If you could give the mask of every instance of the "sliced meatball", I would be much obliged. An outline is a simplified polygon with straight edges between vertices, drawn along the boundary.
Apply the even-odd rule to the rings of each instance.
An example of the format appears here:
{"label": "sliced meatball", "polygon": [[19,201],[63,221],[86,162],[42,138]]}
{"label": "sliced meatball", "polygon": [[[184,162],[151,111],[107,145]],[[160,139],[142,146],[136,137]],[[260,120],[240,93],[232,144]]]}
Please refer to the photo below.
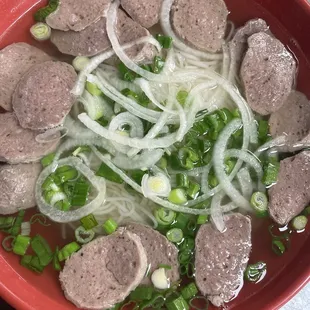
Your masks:
{"label": "sliced meatball", "polygon": [[[117,29],[116,33],[121,44],[129,43],[143,37],[150,35],[149,31],[145,28],[140,25],[127,16],[122,10],[118,10],[117,23]],[[136,62],[144,62],[153,59],[154,55],[154,49],[152,45],[148,44],[140,44],[126,50],[126,55]]]}
{"label": "sliced meatball", "polygon": [[13,108],[20,123],[23,128],[28,128],[34,130],[42,130],[52,128],[61,124],[75,102],[75,98],[70,92],[75,82],[77,75],[73,67],[67,63],[56,61],[48,61],[44,63],[36,65],[24,75],[15,91],[13,95]]}
{"label": "sliced meatball", "polygon": [[59,141],[57,139],[52,142],[46,143],[39,143],[36,141],[36,137],[40,132],[22,128],[19,123],[14,113],[6,112],[8,113],[0,113],[0,161],[2,161],[14,164],[19,163],[25,163],[34,162],[40,160],[44,156],[52,152],[57,148]]}
{"label": "sliced meatball", "polygon": [[294,58],[291,54],[280,41],[268,34],[261,32],[249,37],[248,42],[249,48],[243,60],[241,67],[241,79],[243,83],[247,100],[250,107],[256,112],[262,115],[268,115],[280,109],[291,92],[295,77],[296,69],[296,63]]}
{"label": "sliced meatball", "polygon": [[197,49],[210,52],[218,52],[221,48],[225,34],[228,11],[224,1],[222,0],[194,0],[190,1],[186,0],[175,0],[171,12],[171,22],[176,34],[188,44]]}
{"label": "sliced meatball", "polygon": [[310,201],[310,151],[305,151],[293,156],[285,159],[280,162],[280,168],[277,183],[269,189],[268,193],[269,195],[269,202],[268,206],[270,215],[274,221],[281,225],[285,225],[302,211],[307,206]]}
{"label": "sliced meatball", "polygon": [[100,237],[82,247],[82,249],[73,255],[67,260],[63,269],[59,276],[62,288],[67,299],[74,303],[77,307],[85,309],[98,309],[98,310],[111,308],[113,305],[122,301],[128,296],[130,292],[136,288],[144,277],[147,267],[147,260],[145,251],[138,236],[121,228],[119,231],[106,237]]}
{"label": "sliced meatball", "polygon": [[46,22],[51,28],[60,30],[65,31],[71,30],[76,31],[80,31],[84,29],[101,18],[102,17],[106,16],[108,10],[112,0],[94,0],[90,2],[83,0],[67,0],[65,1],[59,1],[59,4],[57,10],[46,17]]}
{"label": "sliced meatball", "polygon": [[36,205],[35,194],[35,187],[36,181],[42,169],[41,164],[37,163],[31,164],[23,164],[11,165],[7,164],[0,166],[0,214],[12,214],[22,209],[28,209],[33,207]]}
{"label": "sliced meatball", "polygon": [[44,52],[37,48],[33,46],[29,45],[25,43],[15,43],[6,47],[0,51],[0,107],[8,111],[12,111],[12,96],[15,89],[22,76],[34,65],[51,59],[51,57]]}
{"label": "sliced meatball", "polygon": [[107,35],[106,28],[106,18],[102,17],[100,20],[92,24],[83,30],[78,32],[72,31],[68,31],[52,30],[51,37],[51,42],[58,48],[60,52],[71,55],[76,56],[92,56],[97,54],[111,47],[111,45]]}
{"label": "sliced meatball", "polygon": [[153,1],[145,0],[121,0],[121,5],[131,18],[145,28],[149,28],[155,25],[159,20],[161,8],[163,0],[151,0]]}
{"label": "sliced meatball", "polygon": [[220,306],[225,302],[230,301],[235,295],[237,289],[243,284],[243,274],[246,267],[251,249],[251,223],[250,218],[240,214],[225,215],[226,228],[225,232],[221,233],[210,224],[205,224],[201,226],[197,234],[195,242],[196,250],[195,254],[196,282],[197,286],[203,295],[207,296],[210,301],[216,306]]}
{"label": "sliced meatball", "polygon": [[[149,273],[152,274],[157,268],[158,270],[160,264],[165,264],[171,266],[171,270],[167,270],[166,273],[171,283],[178,281],[180,277],[178,269],[179,269],[178,256],[178,251],[175,245],[168,241],[168,239],[160,233],[150,227],[141,224],[133,223],[129,223],[126,227],[129,231],[139,236],[141,240],[142,244],[146,251],[148,264],[149,264]],[[149,285],[152,283],[149,277],[145,277],[141,284]]]}
{"label": "sliced meatball", "polygon": [[300,142],[309,135],[310,127],[310,102],[305,95],[297,91],[292,91],[287,99],[281,108],[277,111],[271,114],[269,121],[270,128],[270,132],[273,138],[284,135],[286,138],[286,142],[284,147],[286,151],[295,151],[293,146]]}
{"label": "sliced meatball", "polygon": [[265,21],[261,19],[254,19],[249,21],[245,24],[245,25],[237,30],[234,36],[230,42],[229,41],[229,46],[231,58],[237,71],[239,71],[242,59],[247,48],[247,41],[249,37],[256,33],[261,32],[268,32],[269,28]]}

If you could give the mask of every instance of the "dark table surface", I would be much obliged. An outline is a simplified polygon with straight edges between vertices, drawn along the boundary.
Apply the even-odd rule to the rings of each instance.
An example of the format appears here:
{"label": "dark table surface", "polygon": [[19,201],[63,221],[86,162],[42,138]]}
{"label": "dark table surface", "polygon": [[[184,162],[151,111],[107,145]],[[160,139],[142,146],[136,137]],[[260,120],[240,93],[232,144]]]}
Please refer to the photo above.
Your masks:
{"label": "dark table surface", "polygon": [[13,308],[7,304],[4,300],[0,299],[0,309],[3,310],[14,310],[14,308]]}

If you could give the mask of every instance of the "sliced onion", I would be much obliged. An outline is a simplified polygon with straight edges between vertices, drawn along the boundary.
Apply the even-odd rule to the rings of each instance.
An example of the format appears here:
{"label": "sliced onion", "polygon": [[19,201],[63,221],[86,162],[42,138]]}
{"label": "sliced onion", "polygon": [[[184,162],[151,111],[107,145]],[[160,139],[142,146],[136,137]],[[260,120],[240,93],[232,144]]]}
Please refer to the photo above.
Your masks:
{"label": "sliced onion", "polygon": [[223,214],[221,208],[221,202],[225,195],[226,195],[225,192],[222,191],[218,193],[212,198],[211,205],[211,209],[210,207],[211,213],[211,220],[215,227],[222,233],[226,230],[225,222],[224,221]]}
{"label": "sliced onion", "polygon": [[159,173],[153,176],[151,176],[148,174],[144,174],[141,184],[142,194],[143,192],[144,197],[148,198],[153,196],[162,197],[168,197],[171,190],[171,187],[169,178],[164,174]]}
{"label": "sliced onion", "polygon": [[105,139],[113,141],[123,145],[127,145],[134,148],[143,149],[148,149],[165,148],[170,146],[176,142],[176,134],[174,133],[161,138],[152,139],[144,138],[141,139],[122,136],[114,132],[109,131],[101,126],[96,122],[90,119],[86,113],[79,114],[79,118],[84,125],[100,136],[105,138]]}
{"label": "sliced onion", "polygon": [[59,126],[58,127],[49,129],[42,133],[38,134],[35,138],[35,140],[39,143],[48,143],[53,142],[59,140],[67,135],[68,131],[67,127]]}
{"label": "sliced onion", "polygon": [[[87,75],[89,74],[97,68],[100,64],[114,55],[115,53],[113,49],[111,49],[107,51],[92,58],[89,63],[80,73],[77,80],[75,85],[71,92],[73,95],[77,96],[81,96],[83,93],[85,86]],[[131,48],[136,45],[143,44],[143,43],[156,44],[157,46],[158,42],[151,36],[147,36],[138,39],[132,42],[126,44],[121,47],[125,50]]]}
{"label": "sliced onion", "polygon": [[21,225],[21,232],[20,234],[24,236],[29,236],[31,232],[31,225],[29,221],[25,222],[24,221]]}
{"label": "sliced onion", "polygon": [[284,134],[283,136],[281,136],[277,137],[272,140],[267,142],[261,146],[256,150],[254,154],[258,157],[261,153],[271,148],[276,147],[280,147],[284,145],[285,145],[287,138]]}
{"label": "sliced onion", "polygon": [[67,199],[67,195],[65,193],[61,192],[56,192],[52,197],[50,204],[51,207],[54,207],[57,202],[62,201],[66,199]]}
{"label": "sliced onion", "polygon": [[143,152],[139,155],[133,156],[135,157],[130,158],[127,156],[122,154],[118,154],[113,158],[112,162],[118,167],[125,170],[147,169],[152,167],[160,160],[164,153],[164,150],[160,149],[156,149],[151,151],[147,150]]}
{"label": "sliced onion", "polygon": [[182,51],[184,51],[190,54],[200,58],[209,59],[221,59],[222,55],[221,54],[217,54],[209,53],[197,50],[190,47],[185,44],[180,40],[177,37],[174,33],[171,27],[170,19],[170,15],[171,7],[174,1],[175,0],[164,0],[162,4],[160,19],[160,21],[162,28],[166,35],[172,37],[173,41],[173,44]]}
{"label": "sliced onion", "polygon": [[248,200],[250,200],[251,197],[253,192],[253,186],[251,177],[249,171],[247,167],[245,167],[241,169],[240,170],[237,174],[237,178],[240,185],[241,191],[243,196]]}
{"label": "sliced onion", "polygon": [[90,202],[86,205],[75,210],[69,211],[62,211],[46,203],[44,198],[42,195],[42,185],[46,179],[53,171],[52,165],[46,167],[41,173],[38,179],[36,184],[35,195],[38,207],[41,213],[47,216],[52,220],[56,222],[62,223],[66,223],[76,221],[92,213],[101,206],[105,199],[106,189],[106,184],[104,179],[96,176],[91,170],[78,159],[74,157],[70,157],[60,160],[58,163],[59,166],[63,166],[67,165],[72,166],[88,179],[88,180],[97,192],[97,196]]}
{"label": "sliced onion", "polygon": [[229,139],[234,132],[239,129],[241,125],[241,121],[239,119],[235,119],[230,122],[223,130],[220,134],[214,146],[213,155],[212,162],[213,160],[214,169],[216,176],[219,181],[219,184],[221,184],[222,188],[231,199],[236,204],[240,207],[248,211],[253,211],[249,203],[239,192],[233,185],[226,174],[224,167],[225,154],[225,150],[227,146]]}

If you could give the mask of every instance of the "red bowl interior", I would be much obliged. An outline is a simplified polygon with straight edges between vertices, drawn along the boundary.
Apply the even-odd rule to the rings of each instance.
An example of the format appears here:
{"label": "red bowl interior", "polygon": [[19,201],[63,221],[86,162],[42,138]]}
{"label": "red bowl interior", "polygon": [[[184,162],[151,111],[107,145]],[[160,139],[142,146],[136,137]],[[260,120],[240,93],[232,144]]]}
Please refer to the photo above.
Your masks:
{"label": "red bowl interior", "polygon": [[[282,257],[277,257],[271,250],[270,244],[271,240],[267,228],[270,223],[267,219],[257,222],[253,235],[253,249],[250,259],[250,264],[259,260],[267,261],[268,271],[264,280],[257,284],[246,284],[237,298],[228,304],[226,309],[243,310],[251,308],[253,310],[262,310],[277,309],[285,303],[310,280],[310,224],[304,233],[292,235],[291,249]],[[310,98],[310,43],[309,39],[310,27],[310,4],[305,0],[289,0],[285,1],[265,0],[225,0],[231,12],[230,17],[238,26],[250,19],[260,17],[265,19],[271,27],[271,31],[295,54],[299,62],[298,89],[306,94]],[[0,295],[16,308],[24,310],[36,309],[55,310],[65,310],[76,308],[64,298],[58,281],[57,273],[49,267],[45,270],[43,275],[37,275],[19,265],[19,260],[17,256],[6,252],[0,246]],[[0,0],[0,49],[11,43],[23,41],[42,47],[51,54],[57,54],[56,50],[49,44],[38,43],[31,39],[28,30],[33,23],[32,12],[47,2],[40,0]],[[36,224],[32,233],[39,232],[46,237],[52,246],[60,245],[63,243],[56,225],[51,228],[43,228]]]}

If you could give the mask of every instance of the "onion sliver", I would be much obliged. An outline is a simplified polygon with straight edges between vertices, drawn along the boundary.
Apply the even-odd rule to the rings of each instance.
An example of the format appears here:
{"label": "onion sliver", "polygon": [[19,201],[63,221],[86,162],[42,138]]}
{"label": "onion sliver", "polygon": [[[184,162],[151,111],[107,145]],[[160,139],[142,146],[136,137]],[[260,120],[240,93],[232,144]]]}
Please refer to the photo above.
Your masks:
{"label": "onion sliver", "polygon": [[225,192],[222,191],[218,193],[212,198],[210,210],[211,210],[211,220],[216,228],[217,228],[222,234],[225,230],[226,229],[222,211],[221,210],[221,202],[225,195],[226,195]]}
{"label": "onion sliver", "polygon": [[90,129],[97,134],[105,138],[105,139],[113,141],[123,145],[127,145],[134,148],[145,149],[167,148],[176,142],[176,134],[174,133],[161,138],[152,139],[144,138],[141,139],[122,136],[116,133],[110,131],[103,127],[99,124],[91,119],[86,113],[81,113],[78,117],[84,125]]}
{"label": "onion sliver", "polygon": [[78,171],[84,176],[85,176],[97,192],[97,196],[90,202],[86,205],[75,210],[69,211],[62,211],[46,203],[44,198],[42,195],[42,184],[46,179],[53,171],[52,165],[45,168],[41,173],[38,179],[36,184],[35,195],[38,207],[41,213],[47,216],[52,220],[56,222],[62,223],[66,223],[76,221],[92,213],[101,206],[105,199],[106,193],[106,184],[104,179],[96,176],[91,170],[78,159],[74,157],[69,157],[65,159],[61,159],[58,163],[61,167],[67,165],[74,167]]}
{"label": "onion sliver", "polygon": [[253,186],[251,177],[249,171],[247,167],[245,167],[241,169],[240,170],[237,174],[237,178],[240,185],[241,191],[243,196],[248,200],[250,200],[251,197],[253,192]]}
{"label": "onion sliver", "polygon": [[229,139],[234,132],[240,128],[242,123],[239,119],[235,119],[230,122],[223,130],[220,134],[214,146],[213,157],[212,159],[216,176],[219,181],[219,184],[221,184],[222,188],[231,199],[236,204],[240,207],[248,211],[252,211],[250,204],[239,192],[233,185],[226,174],[224,167],[225,154],[225,150],[227,146]]}
{"label": "onion sliver", "polygon": [[64,137],[68,134],[68,129],[65,127],[63,126],[59,126],[54,128],[49,129],[42,133],[38,134],[35,138],[38,143],[48,143],[53,142],[59,140]]}

